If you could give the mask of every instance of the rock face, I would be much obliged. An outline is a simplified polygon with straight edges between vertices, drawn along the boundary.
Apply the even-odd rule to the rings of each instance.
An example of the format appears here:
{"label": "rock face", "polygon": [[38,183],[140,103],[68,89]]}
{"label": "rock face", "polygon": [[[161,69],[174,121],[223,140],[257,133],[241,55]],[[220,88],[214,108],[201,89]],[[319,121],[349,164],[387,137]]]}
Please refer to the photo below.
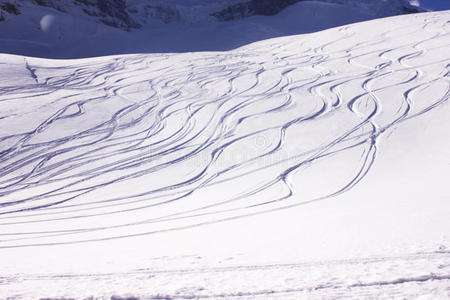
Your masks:
{"label": "rock face", "polygon": [[10,16],[20,14],[20,8],[23,6],[33,7],[35,5],[51,8],[64,13],[79,15],[80,13],[86,17],[97,20],[107,25],[126,30],[128,30],[141,27],[129,14],[126,0],[0,0],[0,21],[5,20]]}
{"label": "rock face", "polygon": [[[290,5],[304,1],[314,1],[312,0],[253,0],[232,5],[220,11],[211,14],[221,21],[227,21],[244,18],[253,15],[262,15],[269,16],[274,15]],[[365,11],[370,13],[377,17],[382,17],[403,14],[415,13],[423,11],[421,8],[411,5],[408,0],[392,0],[388,1],[378,0],[367,0],[363,1],[357,0],[321,0],[319,1],[351,6],[360,8]]]}
{"label": "rock face", "polygon": [[241,3],[232,5],[218,12],[211,14],[221,21],[227,21],[244,18],[253,15],[261,15],[268,16],[275,15],[283,9],[290,5],[299,2],[306,0],[253,0]]}
{"label": "rock face", "polygon": [[260,15],[264,15],[268,16],[277,14],[280,11],[286,7],[293,4],[305,0],[252,0],[251,4],[253,8],[255,14]]}
{"label": "rock face", "polygon": [[131,28],[138,28],[141,26],[134,21],[129,15],[127,11],[127,6],[125,0],[98,0],[97,5],[98,9],[106,16],[102,20],[103,23],[116,27],[126,28],[130,29]]}
{"label": "rock face", "polygon": [[9,15],[19,15],[20,13],[20,11],[16,5],[12,3],[6,2],[2,2],[4,3],[0,3],[0,22],[6,20],[6,16]]}
{"label": "rock face", "polygon": [[228,7],[227,8],[217,12],[212,13],[211,15],[215,17],[220,21],[229,21],[237,19],[241,19],[255,14],[255,11],[253,2],[245,2],[243,3],[235,4]]}

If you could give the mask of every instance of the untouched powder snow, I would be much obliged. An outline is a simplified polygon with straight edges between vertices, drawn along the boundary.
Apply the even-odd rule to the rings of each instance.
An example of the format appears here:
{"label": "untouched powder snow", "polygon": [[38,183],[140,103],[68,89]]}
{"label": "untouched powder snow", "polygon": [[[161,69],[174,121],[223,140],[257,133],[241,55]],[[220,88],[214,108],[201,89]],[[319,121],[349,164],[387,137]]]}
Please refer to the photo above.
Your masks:
{"label": "untouched powder snow", "polygon": [[168,53],[123,55],[73,60],[51,60],[4,54],[0,56],[0,299],[36,299],[50,297],[109,299],[114,295],[151,299],[232,298],[242,299],[343,298],[447,298],[450,279],[450,195],[448,184],[450,169],[450,90],[450,11],[387,18],[329,29],[321,32],[265,40],[225,52]]}

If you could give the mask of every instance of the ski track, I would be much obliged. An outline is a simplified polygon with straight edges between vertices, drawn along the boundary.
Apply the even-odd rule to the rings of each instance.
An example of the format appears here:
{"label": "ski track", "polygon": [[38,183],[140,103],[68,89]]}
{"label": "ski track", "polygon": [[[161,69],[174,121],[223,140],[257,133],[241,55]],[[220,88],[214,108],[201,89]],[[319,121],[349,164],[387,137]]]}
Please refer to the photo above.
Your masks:
{"label": "ski track", "polygon": [[[362,181],[375,162],[386,132],[447,102],[450,97],[449,85],[450,59],[435,53],[450,53],[449,13],[442,14],[410,16],[411,24],[399,26],[391,17],[389,29],[368,39],[351,25],[315,34],[275,39],[250,45],[228,52],[213,53],[130,55],[59,63],[29,58],[23,63],[35,83],[0,87],[0,128],[7,128],[0,136],[0,248],[82,243],[152,234],[210,224],[329,199],[346,192]],[[314,169],[318,163],[344,155],[351,163],[343,178],[336,178],[332,190],[302,195],[300,176],[305,170]]]}
{"label": "ski track", "polygon": [[[448,252],[421,252],[413,255],[359,259],[287,264],[253,265],[236,265],[231,260],[224,266],[202,267],[202,258],[195,256],[183,258],[182,263],[179,259],[176,264],[197,265],[193,268],[171,268],[158,266],[157,261],[168,261],[163,258],[156,259],[151,267],[121,272],[113,272],[93,274],[74,273],[56,274],[23,274],[0,278],[0,282],[8,291],[11,299],[18,298],[37,299],[39,295],[60,296],[52,299],[206,299],[318,299],[344,297],[357,299],[373,297],[387,299],[399,297],[416,298],[418,290],[424,298],[445,298],[450,278],[448,274],[449,262]],[[126,294],[130,286],[133,286],[133,294]],[[403,270],[404,265],[408,265],[408,271]],[[98,282],[109,282],[104,286]],[[33,286],[32,290],[25,288]]]}

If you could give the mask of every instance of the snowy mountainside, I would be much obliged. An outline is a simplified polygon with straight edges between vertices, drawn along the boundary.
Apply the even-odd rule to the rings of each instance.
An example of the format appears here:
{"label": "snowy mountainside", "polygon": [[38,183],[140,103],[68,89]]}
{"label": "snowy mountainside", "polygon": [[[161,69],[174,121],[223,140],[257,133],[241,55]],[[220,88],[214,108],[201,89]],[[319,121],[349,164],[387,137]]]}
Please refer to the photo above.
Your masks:
{"label": "snowy mountainside", "polygon": [[125,29],[139,28],[141,26],[133,21],[128,14],[125,0],[38,0],[2,0],[0,2],[5,7],[14,7],[16,12],[17,13],[11,14],[10,10],[2,9],[3,19],[6,20],[20,14],[31,15],[37,10],[42,10],[42,8],[49,8],[48,13],[55,12],[61,13],[63,17],[71,18],[75,17],[93,21],[97,21],[110,26]]}
{"label": "snowy mountainside", "polygon": [[[304,1],[300,0],[283,0],[279,1],[261,0],[256,0],[252,1],[244,2],[229,6],[222,11],[211,13],[222,21],[228,21],[236,19],[243,18],[253,15],[274,15],[289,6]],[[343,0],[319,0],[318,2],[324,2],[349,6],[361,10],[361,12],[372,15],[373,18],[412,13],[423,12],[423,9],[417,6],[412,5],[408,0],[393,0],[389,1],[371,0],[365,1]]]}
{"label": "snowy mountainside", "polygon": [[[228,22],[221,22],[211,14],[240,1],[182,1],[178,0],[164,1],[128,1],[126,11],[116,11],[110,7],[111,13],[117,17],[105,13],[106,9],[101,10],[95,5],[86,5],[87,1],[72,2],[68,0],[52,2],[46,6],[37,5],[33,2],[17,0],[19,14],[8,13],[4,21],[0,23],[0,53],[6,53],[49,58],[77,58],[119,54],[136,53],[208,51],[220,51],[234,49],[256,41],[277,37],[312,32],[351,23],[369,20],[383,15],[373,13],[377,10],[355,6],[354,2],[344,4],[316,1],[303,1],[289,6],[274,16],[264,16],[254,15]],[[115,24],[122,29],[109,26]]]}
{"label": "snowy mountainside", "polygon": [[225,299],[421,298],[446,299],[450,280],[450,196],[448,186],[450,147],[450,11],[398,16],[347,25],[314,33],[282,37],[256,42],[230,51],[214,52],[135,54],[68,60],[45,59],[5,54],[0,55],[0,298],[25,299],[134,299]]}
{"label": "snowy mountainside", "polygon": [[362,1],[358,0],[321,0],[319,1],[326,2],[347,5],[360,8],[364,10],[369,11],[375,15],[382,16],[389,16],[402,14],[413,13],[423,11],[421,8],[415,5],[411,4],[411,1],[407,0],[391,0],[387,1],[373,0],[366,0]]}
{"label": "snowy mountainside", "polygon": [[[85,17],[89,19],[98,20],[108,25],[129,30],[157,20],[167,23],[176,22],[199,22],[213,19],[212,15],[221,19],[221,12],[229,12],[228,20],[241,17],[247,17],[254,14],[274,14],[287,6],[303,1],[299,0],[267,1],[263,0],[192,0],[188,1],[172,0],[101,0],[97,1],[91,0],[1,0],[2,6],[1,11],[4,20],[11,12],[8,7],[20,13],[32,9],[36,9],[40,6],[47,7],[66,13],[72,16]],[[327,2],[353,6],[370,13],[377,17],[383,17],[398,14],[420,12],[419,8],[411,5],[408,0],[393,0],[388,2],[380,0],[359,1],[349,0],[321,0],[321,2]],[[235,14],[235,9],[239,9],[239,13]]]}

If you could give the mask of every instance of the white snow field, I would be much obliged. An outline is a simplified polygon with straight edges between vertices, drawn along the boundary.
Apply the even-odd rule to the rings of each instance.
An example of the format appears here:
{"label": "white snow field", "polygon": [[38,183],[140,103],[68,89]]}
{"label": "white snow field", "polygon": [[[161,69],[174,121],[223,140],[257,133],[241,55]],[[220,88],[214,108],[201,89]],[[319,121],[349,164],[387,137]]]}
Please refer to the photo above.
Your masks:
{"label": "white snow field", "polygon": [[207,52],[125,55],[73,60],[52,60],[0,54],[0,299],[113,299],[196,299],[249,299],[398,298],[447,299],[450,295],[450,88],[450,11],[385,18],[307,34],[265,40],[225,52]]}

